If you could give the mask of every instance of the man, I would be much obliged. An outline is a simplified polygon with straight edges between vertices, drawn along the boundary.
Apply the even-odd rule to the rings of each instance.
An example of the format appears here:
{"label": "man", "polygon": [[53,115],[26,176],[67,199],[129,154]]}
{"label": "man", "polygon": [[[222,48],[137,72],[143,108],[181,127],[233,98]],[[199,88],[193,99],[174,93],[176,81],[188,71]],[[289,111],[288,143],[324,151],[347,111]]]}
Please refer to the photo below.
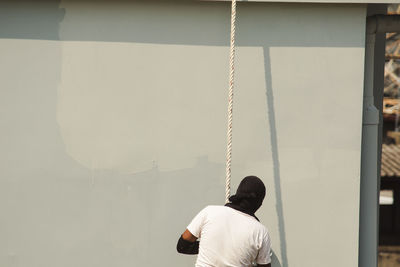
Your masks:
{"label": "man", "polygon": [[[235,195],[231,196],[228,203],[224,206],[208,206],[198,213],[181,236],[177,245],[177,249],[179,253],[188,254],[198,254],[195,267],[244,267],[253,266],[254,262],[259,267],[271,267],[271,260],[270,255],[271,245],[268,230],[262,225],[254,213],[261,207],[266,191],[263,182],[257,176],[247,176],[241,182]],[[201,238],[200,242],[196,239]]]}

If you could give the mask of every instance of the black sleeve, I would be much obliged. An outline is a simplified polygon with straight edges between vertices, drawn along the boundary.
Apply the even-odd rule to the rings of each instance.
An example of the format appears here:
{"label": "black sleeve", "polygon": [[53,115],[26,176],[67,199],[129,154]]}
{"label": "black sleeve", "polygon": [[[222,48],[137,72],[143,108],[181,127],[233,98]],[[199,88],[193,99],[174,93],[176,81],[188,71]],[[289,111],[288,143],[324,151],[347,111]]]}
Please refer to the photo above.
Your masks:
{"label": "black sleeve", "polygon": [[181,236],[178,241],[177,246],[177,250],[179,253],[186,254],[198,254],[199,248],[199,241],[191,242],[188,241],[183,239],[182,236]]}

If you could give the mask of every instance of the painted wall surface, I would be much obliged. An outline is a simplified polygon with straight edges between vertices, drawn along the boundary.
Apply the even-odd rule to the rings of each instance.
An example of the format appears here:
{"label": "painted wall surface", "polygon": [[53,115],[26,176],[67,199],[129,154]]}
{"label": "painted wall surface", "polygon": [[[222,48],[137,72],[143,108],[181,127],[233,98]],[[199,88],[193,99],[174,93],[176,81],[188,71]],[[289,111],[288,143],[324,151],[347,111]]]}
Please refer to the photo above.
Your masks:
{"label": "painted wall surface", "polygon": [[[225,2],[156,2],[100,1],[22,2],[0,3],[0,137],[0,266],[19,267],[193,266],[195,257],[178,255],[175,250],[176,241],[193,216],[207,204],[224,204],[224,190],[227,105],[228,51],[230,5]],[[364,48],[365,6],[347,5],[243,3],[238,5],[236,84],[234,105],[233,189],[243,177],[252,174],[260,176],[266,184],[268,193],[263,206],[258,214],[262,222],[269,228],[276,257],[273,266],[312,267],[357,266],[359,185]]]}

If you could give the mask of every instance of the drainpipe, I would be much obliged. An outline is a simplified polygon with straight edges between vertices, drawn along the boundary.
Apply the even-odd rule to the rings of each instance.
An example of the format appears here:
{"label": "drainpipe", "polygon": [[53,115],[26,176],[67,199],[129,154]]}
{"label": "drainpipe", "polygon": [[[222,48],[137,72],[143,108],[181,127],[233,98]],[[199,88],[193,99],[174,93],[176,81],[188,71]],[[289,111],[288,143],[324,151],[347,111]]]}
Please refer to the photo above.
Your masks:
{"label": "drainpipe", "polygon": [[363,113],[362,136],[361,161],[360,198],[359,252],[359,267],[377,267],[377,261],[378,241],[379,229],[379,182],[380,174],[378,173],[380,160],[378,150],[379,111],[374,104],[374,60],[375,38],[377,33],[400,32],[400,16],[396,15],[376,15],[367,18],[366,33],[365,60],[364,85]]}

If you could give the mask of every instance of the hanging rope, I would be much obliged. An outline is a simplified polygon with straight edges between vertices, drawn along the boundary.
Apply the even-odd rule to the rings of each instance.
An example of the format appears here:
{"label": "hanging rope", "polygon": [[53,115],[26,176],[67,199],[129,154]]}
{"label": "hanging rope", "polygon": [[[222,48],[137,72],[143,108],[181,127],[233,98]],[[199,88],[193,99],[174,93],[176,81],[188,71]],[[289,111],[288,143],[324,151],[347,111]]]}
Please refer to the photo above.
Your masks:
{"label": "hanging rope", "polygon": [[236,0],[232,0],[231,11],[231,22],[230,45],[229,68],[229,82],[228,105],[228,120],[227,139],[227,143],[226,166],[226,185],[225,192],[226,196],[225,200],[228,204],[231,191],[230,187],[231,179],[231,168],[232,146],[232,133],[233,111],[233,99],[234,77],[234,71],[235,49],[235,34],[236,12]]}

